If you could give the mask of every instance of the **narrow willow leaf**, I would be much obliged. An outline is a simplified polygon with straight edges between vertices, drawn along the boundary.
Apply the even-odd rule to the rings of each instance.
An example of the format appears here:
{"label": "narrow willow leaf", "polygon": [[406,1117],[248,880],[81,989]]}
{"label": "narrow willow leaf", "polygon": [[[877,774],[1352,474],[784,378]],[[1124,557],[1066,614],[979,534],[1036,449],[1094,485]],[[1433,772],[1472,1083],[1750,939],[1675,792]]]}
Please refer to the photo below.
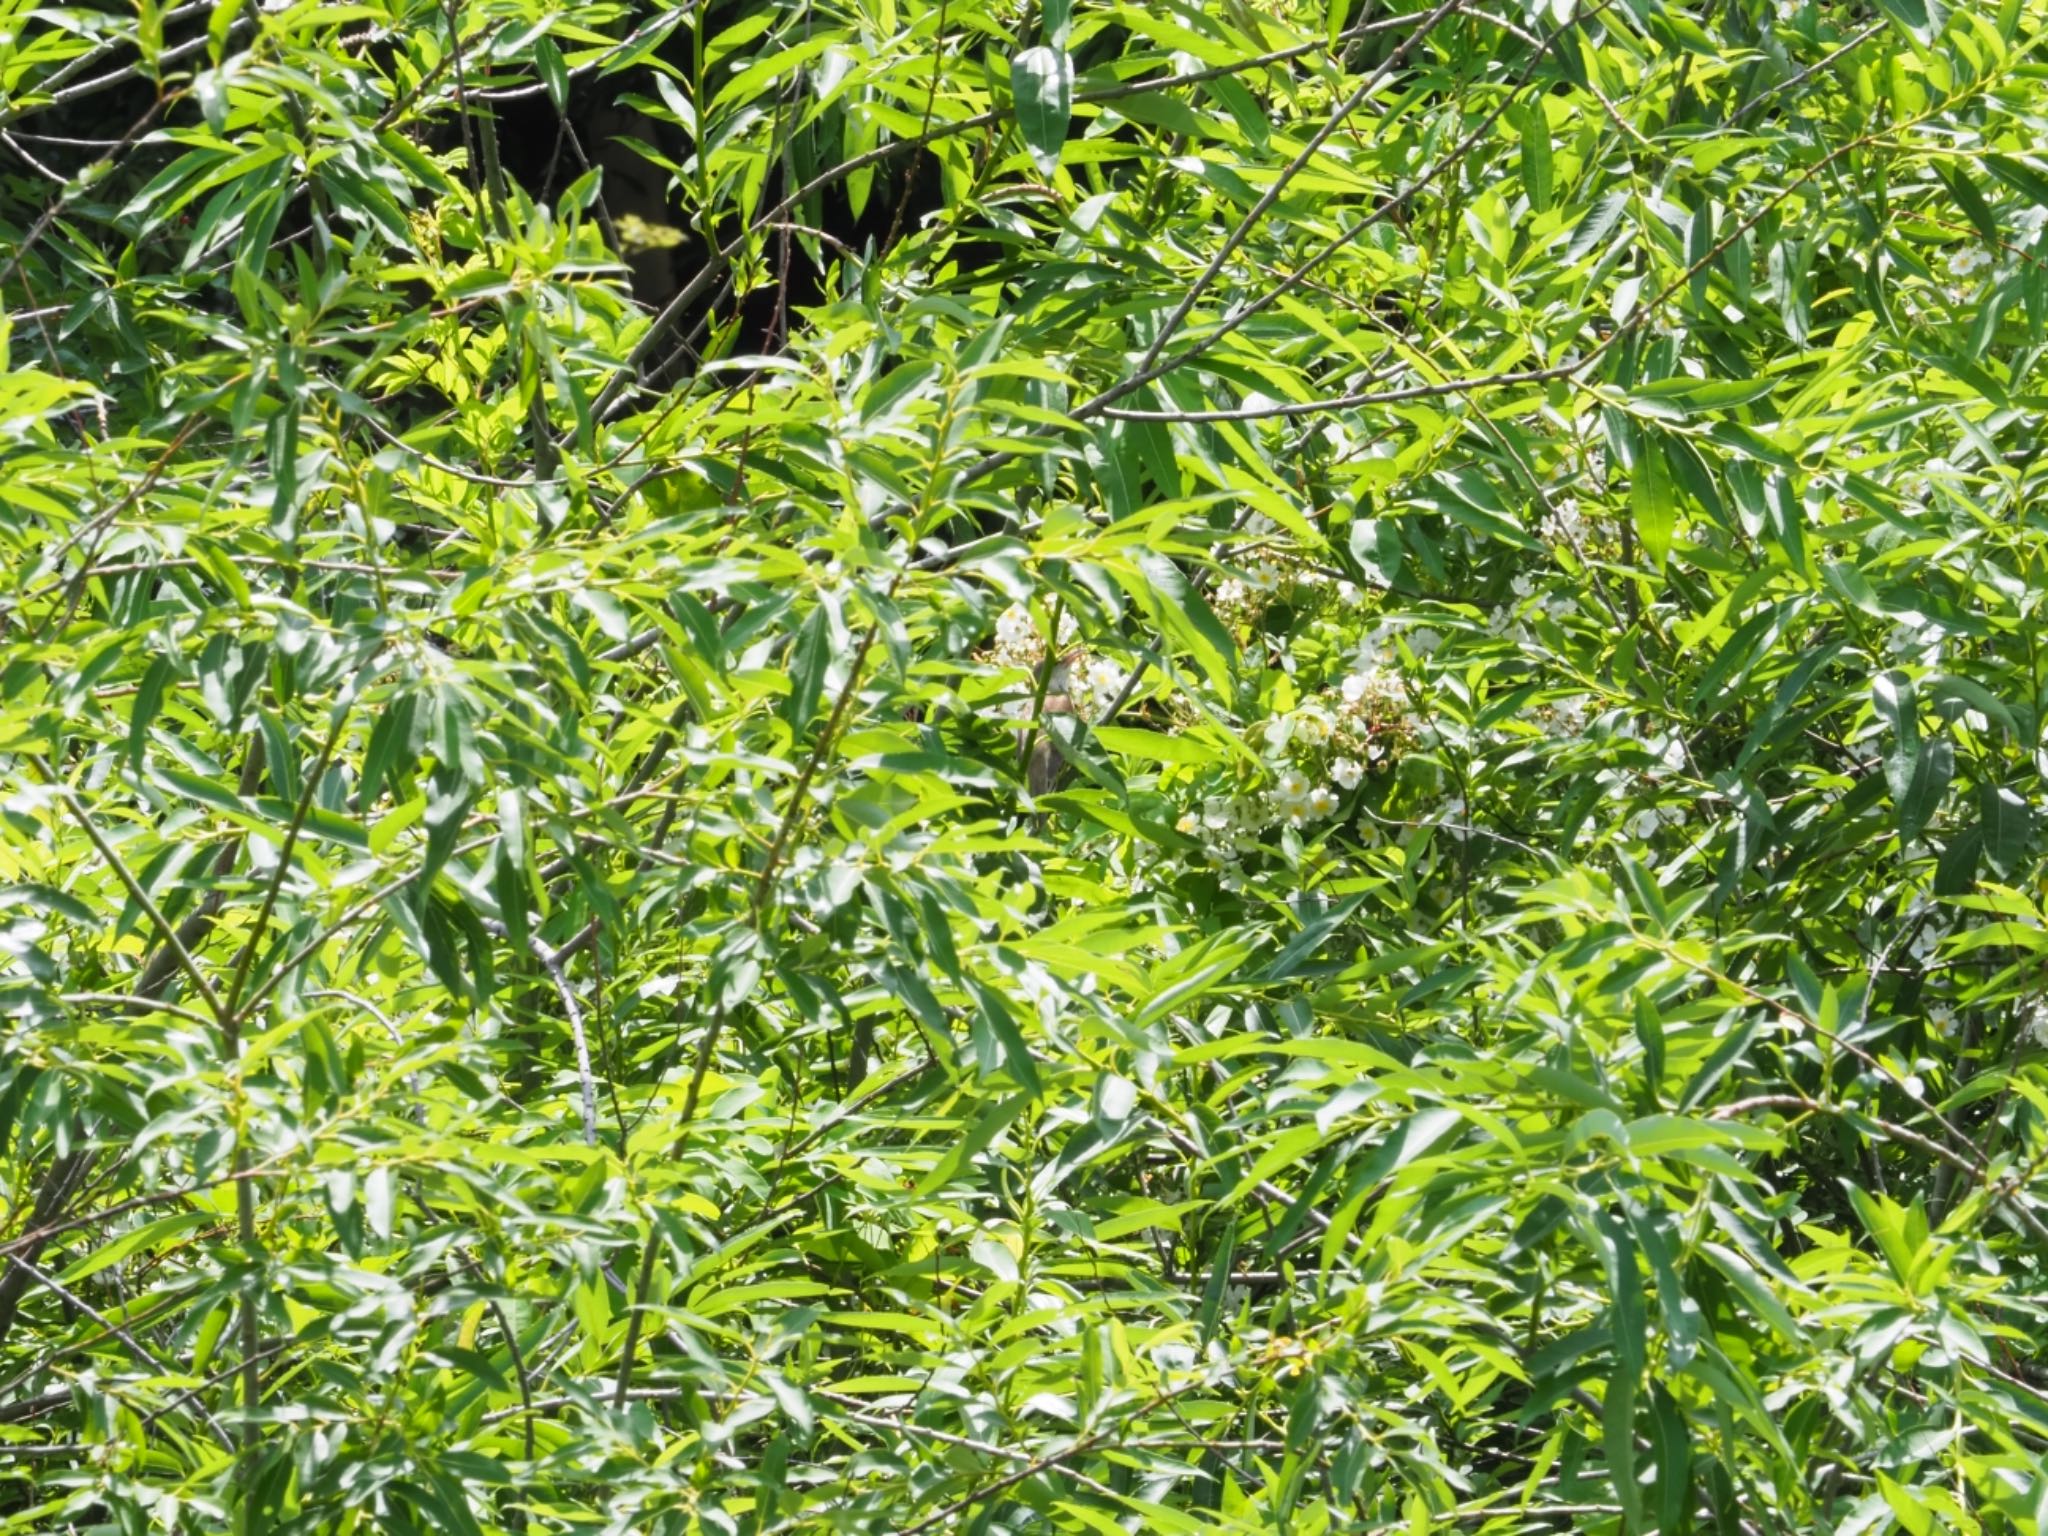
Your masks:
{"label": "narrow willow leaf", "polygon": [[1652,569],[1662,571],[1668,559],[1676,523],[1677,505],[1661,446],[1655,438],[1645,438],[1637,455],[1630,493],[1630,504],[1636,530]]}
{"label": "narrow willow leaf", "polygon": [[2009,878],[2024,868],[2032,833],[2031,809],[2027,801],[2013,790],[1996,784],[1985,784],[1982,793],[1982,848],[1985,857],[1998,873]]}
{"label": "narrow willow leaf", "polygon": [[1020,133],[1041,174],[1049,176],[1057,169],[1071,118],[1074,70],[1070,56],[1063,49],[1041,46],[1024,50],[1012,61],[1011,82]]}

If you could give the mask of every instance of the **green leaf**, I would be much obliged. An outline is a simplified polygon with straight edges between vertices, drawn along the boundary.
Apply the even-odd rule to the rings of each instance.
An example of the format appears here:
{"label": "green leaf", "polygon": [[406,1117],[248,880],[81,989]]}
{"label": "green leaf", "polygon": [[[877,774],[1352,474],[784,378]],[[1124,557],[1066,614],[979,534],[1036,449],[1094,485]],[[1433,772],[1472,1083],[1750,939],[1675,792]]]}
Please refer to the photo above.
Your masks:
{"label": "green leaf", "polygon": [[1662,450],[1656,439],[1646,437],[1640,446],[1634,467],[1630,493],[1630,504],[1636,530],[1651,567],[1662,572],[1669,554],[1676,522],[1677,504]]}
{"label": "green leaf", "polygon": [[1650,1437],[1655,1467],[1658,1516],[1654,1529],[1669,1536],[1679,1536],[1687,1527],[1692,1501],[1692,1449],[1690,1433],[1677,1402],[1661,1383],[1653,1383],[1651,1390]]}
{"label": "green leaf", "polygon": [[[1005,999],[986,983],[976,980],[969,983],[977,1004],[976,1019],[977,1033],[985,1029],[997,1049],[1001,1063],[1015,1083],[1034,1099],[1044,1096],[1044,1086],[1032,1052]],[[984,1074],[994,1063],[984,1060]]]}
{"label": "green leaf", "polygon": [[[1972,182],[1966,170],[1956,165],[1937,161],[1934,167],[1956,203],[1985,242],[1995,247],[2000,241],[2000,232],[1997,220],[1988,203]],[[1912,5],[1914,0],[1893,0],[1885,8],[1899,14],[1892,6],[1899,4]],[[1920,24],[1923,28],[1926,24],[1923,16]]]}
{"label": "green leaf", "polygon": [[1685,416],[1729,409],[1763,398],[1773,391],[1778,381],[1765,378],[1739,380],[1721,379],[1698,379],[1687,376],[1676,376],[1634,387],[1629,397],[1640,405],[1650,407],[1648,414]]}
{"label": "green leaf", "polygon": [[1987,154],[1979,161],[1995,176],[2019,192],[2038,208],[2048,208],[2048,176],[2025,161],[2013,156],[1998,154]]}
{"label": "green leaf", "polygon": [[1635,1423],[1640,1367],[1622,1363],[1608,1379],[1602,1410],[1602,1445],[1613,1490],[1622,1507],[1626,1529],[1640,1530],[1643,1522],[1642,1492],[1638,1476]]}
{"label": "green leaf", "polygon": [[1134,596],[1148,603],[1160,617],[1168,631],[1188,647],[1213,688],[1227,699],[1231,693],[1231,670],[1237,649],[1231,637],[1173,559],[1154,553],[1140,553],[1136,563],[1144,581],[1124,583]]}
{"label": "green leaf", "polygon": [[1922,742],[1915,755],[1905,792],[1896,800],[1901,843],[1911,843],[1917,838],[1939,807],[1954,773],[1954,752],[1952,744],[1945,736]]}
{"label": "green leaf", "polygon": [[565,109],[569,99],[570,81],[566,63],[559,49],[550,37],[542,36],[535,42],[535,61],[550,100],[558,113]]}
{"label": "green leaf", "polygon": [[1554,177],[1550,128],[1541,108],[1525,104],[1514,108],[1512,116],[1516,126],[1519,151],[1519,174],[1531,209],[1539,214],[1551,207]]}
{"label": "green leaf", "polygon": [[1646,1361],[1647,1314],[1638,1261],[1638,1249],[1627,1222],[1604,1210],[1594,1217],[1593,1224],[1607,1272],[1609,1304],[1609,1337],[1618,1365],[1616,1382],[1625,1380],[1632,1386],[1639,1378]]}
{"label": "green leaf", "polygon": [[1150,761],[1200,767],[1223,761],[1224,753],[1185,733],[1175,734],[1113,726],[1097,726],[1092,731],[1094,738],[1110,751],[1118,755]]}
{"label": "green leaf", "polygon": [[1911,679],[1902,671],[1892,670],[1876,676],[1872,682],[1873,706],[1880,719],[1890,728],[1891,740],[1884,757],[1885,773],[1895,802],[1903,807],[1911,791],[1920,753],[1916,690]]}
{"label": "green leaf", "polygon": [[1314,957],[1328,941],[1357,910],[1363,898],[1359,897],[1330,907],[1306,922],[1272,960],[1260,977],[1261,982],[1272,983],[1286,980],[1296,974],[1304,964]]}
{"label": "green leaf", "polygon": [[790,690],[783,701],[782,714],[793,730],[800,733],[817,714],[830,661],[829,647],[830,625],[824,604],[812,608],[795,640],[789,660]]}
{"label": "green leaf", "polygon": [[2027,801],[2013,790],[1994,783],[1986,783],[1982,789],[1982,844],[1984,856],[1998,873],[2009,878],[2017,875],[2025,868],[2032,832],[2030,807]]}
{"label": "green leaf", "polygon": [[1012,62],[1011,81],[1019,129],[1032,158],[1042,174],[1049,176],[1057,169],[1071,118],[1074,65],[1065,50],[1040,45],[1020,52]]}

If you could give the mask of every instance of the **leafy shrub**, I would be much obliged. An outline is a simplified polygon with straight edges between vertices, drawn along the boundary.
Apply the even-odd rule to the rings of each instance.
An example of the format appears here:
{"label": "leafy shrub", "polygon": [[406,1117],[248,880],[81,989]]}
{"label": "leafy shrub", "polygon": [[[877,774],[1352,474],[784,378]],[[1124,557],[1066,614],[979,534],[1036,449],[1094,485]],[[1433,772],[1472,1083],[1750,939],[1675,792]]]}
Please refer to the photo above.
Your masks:
{"label": "leafy shrub", "polygon": [[242,4],[15,9],[0,35],[4,342],[0,1147],[0,1529],[39,1530],[858,1532],[2039,1532],[2048,1528],[2043,967],[2040,366],[2048,301],[2040,6],[1588,3],[1410,8],[935,4]]}

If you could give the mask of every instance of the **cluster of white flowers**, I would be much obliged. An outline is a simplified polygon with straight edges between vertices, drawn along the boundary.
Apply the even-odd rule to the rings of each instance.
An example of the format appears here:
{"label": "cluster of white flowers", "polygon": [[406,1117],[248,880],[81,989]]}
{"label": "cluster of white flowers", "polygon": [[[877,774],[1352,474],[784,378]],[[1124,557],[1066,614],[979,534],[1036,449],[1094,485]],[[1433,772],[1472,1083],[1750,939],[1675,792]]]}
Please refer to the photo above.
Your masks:
{"label": "cluster of white flowers", "polygon": [[1553,542],[1576,546],[1584,542],[1589,530],[1589,524],[1580,509],[1576,498],[1568,496],[1556,499],[1540,524],[1543,537]]}
{"label": "cluster of white flowers", "polygon": [[[1091,722],[1102,719],[1123,693],[1129,674],[1116,661],[1075,648],[1079,627],[1071,614],[1062,613],[1059,628],[1059,646],[1063,654],[1047,679],[1046,689],[1049,700],[1064,697],[1073,711]],[[999,615],[989,659],[999,666],[1035,674],[1046,660],[1046,644],[1030,611],[1023,603],[1013,603]],[[1031,710],[1030,699],[1013,697],[996,710],[1004,719],[1027,720]]]}
{"label": "cluster of white flowers", "polygon": [[1346,708],[1356,711],[1366,710],[1376,703],[1384,701],[1392,708],[1399,709],[1403,703],[1402,683],[1398,674],[1384,665],[1364,664],[1356,668],[1343,679],[1339,691]]}
{"label": "cluster of white flowers", "polygon": [[[1210,604],[1226,623],[1241,624],[1254,620],[1267,603],[1285,587],[1311,591],[1333,585],[1332,576],[1312,566],[1256,555],[1216,582],[1210,593]],[[1336,578],[1334,583],[1341,601],[1350,607],[1360,599],[1356,584]]]}
{"label": "cluster of white flowers", "polygon": [[1369,665],[1359,667],[1345,677],[1338,690],[1346,712],[1357,720],[1363,736],[1361,749],[1368,764],[1376,765],[1389,760],[1415,733],[1415,724],[1401,678],[1390,667]]}
{"label": "cluster of white flowers", "polygon": [[1297,828],[1313,820],[1323,820],[1335,815],[1341,804],[1341,798],[1335,785],[1316,784],[1301,770],[1289,769],[1279,775],[1268,798],[1275,818]]}
{"label": "cluster of white flowers", "polygon": [[1226,623],[1235,625],[1250,622],[1289,579],[1302,580],[1302,574],[1263,557],[1253,559],[1236,574],[1223,577],[1211,592],[1211,606]]}
{"label": "cluster of white flowers", "polygon": [[1128,679],[1126,670],[1114,661],[1101,655],[1083,659],[1078,658],[1055,669],[1051,685],[1053,691],[1067,694],[1074,711],[1088,721],[1095,722],[1104,718],[1122,695]]}
{"label": "cluster of white flowers", "polygon": [[[1529,648],[1536,639],[1523,617],[1528,600],[1535,590],[1534,579],[1525,574],[1513,578],[1511,586],[1516,602],[1495,607],[1488,618],[1487,631],[1491,636],[1511,638],[1518,646]],[[1555,621],[1561,621],[1578,611],[1577,599],[1565,591],[1546,595],[1534,605],[1535,609]]]}
{"label": "cluster of white flowers", "polygon": [[[1420,736],[1422,727],[1417,715],[1413,687],[1403,674],[1393,644],[1396,627],[1384,621],[1360,639],[1354,665],[1337,686],[1338,735],[1356,746],[1365,768],[1387,766]],[[1442,644],[1442,635],[1426,626],[1409,629],[1402,636],[1410,653],[1420,658],[1432,653]],[[1346,753],[1345,761],[1357,761]]]}
{"label": "cluster of white flowers", "polygon": [[1241,860],[1260,848],[1260,833],[1271,823],[1272,815],[1268,802],[1261,796],[1216,796],[1205,799],[1199,811],[1189,811],[1180,817],[1176,828],[1183,836],[1202,838],[1204,860],[1220,872],[1226,889],[1240,889],[1244,878]]}
{"label": "cluster of white flowers", "polygon": [[992,659],[999,665],[1028,670],[1036,667],[1045,655],[1044,641],[1027,606],[1020,602],[1014,602],[998,617]]}
{"label": "cluster of white flowers", "polygon": [[[1223,872],[1225,887],[1234,888],[1243,880],[1242,860],[1262,847],[1260,833],[1277,825],[1299,829],[1337,817],[1374,768],[1389,766],[1418,731],[1410,689],[1394,646],[1398,631],[1411,655],[1428,655],[1442,643],[1442,635],[1425,627],[1400,631],[1384,621],[1361,640],[1354,665],[1336,688],[1318,693],[1254,726],[1248,736],[1264,757],[1269,778],[1265,790],[1205,800],[1199,812],[1190,810],[1178,820],[1182,835],[1202,838],[1206,860]],[[1378,840],[1362,823],[1359,834],[1368,843]]]}
{"label": "cluster of white flowers", "polygon": [[[1429,733],[1421,704],[1429,679],[1414,665],[1445,645],[1444,632],[1421,622],[1421,614],[1403,613],[1377,619],[1358,640],[1350,666],[1322,687],[1296,695],[1289,705],[1250,725],[1245,736],[1264,764],[1260,783],[1207,799],[1178,817],[1180,834],[1200,841],[1206,862],[1221,872],[1225,889],[1241,889],[1248,857],[1276,851],[1264,835],[1276,828],[1301,829],[1345,819],[1358,807],[1361,815],[1348,834],[1367,847],[1381,842],[1379,829],[1359,799],[1370,776],[1384,774]],[[1295,587],[1325,588],[1345,605],[1364,603],[1368,595],[1356,585],[1309,568],[1288,566],[1284,578]],[[1242,594],[1255,603],[1260,597],[1236,574],[1212,589],[1219,607]],[[1398,783],[1389,777],[1385,792],[1398,793]]]}

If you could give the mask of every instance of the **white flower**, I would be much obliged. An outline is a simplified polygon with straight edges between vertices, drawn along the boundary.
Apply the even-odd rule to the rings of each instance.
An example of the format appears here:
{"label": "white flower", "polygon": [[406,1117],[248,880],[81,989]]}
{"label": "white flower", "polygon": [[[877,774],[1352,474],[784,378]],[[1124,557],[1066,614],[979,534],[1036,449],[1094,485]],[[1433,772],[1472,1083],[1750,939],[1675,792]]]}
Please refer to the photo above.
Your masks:
{"label": "white flower", "polygon": [[1281,773],[1276,780],[1271,796],[1274,807],[1285,816],[1304,806],[1312,786],[1307,775],[1297,770],[1289,769]]}
{"label": "white flower", "polygon": [[1926,1012],[1928,1024],[1936,1035],[1945,1039],[1953,1039],[1957,1032],[1957,1021],[1955,1009],[1950,1005],[1943,1003],[1932,1003],[1927,1006]]}
{"label": "white flower", "polygon": [[1365,771],[1363,765],[1348,756],[1335,759],[1330,766],[1331,777],[1337,785],[1346,791],[1354,789],[1362,779]]}
{"label": "white flower", "polygon": [[1127,679],[1124,669],[1107,658],[1095,657],[1079,669],[1079,674],[1069,685],[1077,706],[1084,717],[1092,721],[1105,716],[1121,695]]}
{"label": "white flower", "polygon": [[1413,630],[1406,637],[1409,648],[1413,654],[1419,658],[1428,656],[1442,645],[1442,635],[1433,629],[1425,627]]}
{"label": "white flower", "polygon": [[1965,246],[1950,252],[1947,259],[1947,267],[1950,274],[1958,278],[1966,278],[1981,268],[1990,265],[1991,256],[1979,246]]}
{"label": "white flower", "polygon": [[1931,666],[1940,664],[1944,638],[1939,628],[1920,615],[1908,615],[1893,627],[1887,639],[1887,650],[1901,660]]}
{"label": "white flower", "polygon": [[1796,20],[1804,0],[1775,0],[1774,9],[1778,23],[1788,25]]}
{"label": "white flower", "polygon": [[1201,820],[1193,811],[1182,813],[1175,825],[1177,832],[1184,836],[1195,836],[1201,828]]}
{"label": "white flower", "polygon": [[1469,837],[1471,831],[1466,800],[1461,795],[1451,797],[1443,806],[1439,820],[1445,831],[1458,841],[1463,842]]}
{"label": "white flower", "polygon": [[1347,707],[1355,710],[1390,705],[1398,707],[1402,697],[1399,677],[1386,667],[1375,664],[1365,664],[1345,677],[1339,688],[1340,696]]}
{"label": "white flower", "polygon": [[1356,607],[1362,599],[1361,589],[1349,580],[1341,579],[1336,583],[1336,592],[1340,602],[1347,607]]}
{"label": "white flower", "polygon": [[1649,808],[1637,812],[1628,819],[1627,826],[1630,835],[1639,840],[1646,840],[1654,835],[1662,824],[1662,818],[1656,808]]}
{"label": "white flower", "polygon": [[1261,593],[1271,592],[1279,586],[1283,573],[1278,567],[1263,559],[1254,563],[1246,573],[1244,580],[1249,587]]}
{"label": "white flower", "polygon": [[1555,502],[1553,508],[1542,520],[1541,529],[1545,537],[1557,542],[1576,543],[1583,538],[1587,526],[1574,497],[1562,497]]}
{"label": "white flower", "polygon": [[1310,815],[1319,818],[1325,818],[1335,814],[1340,804],[1340,798],[1332,788],[1325,786],[1320,786],[1310,791],[1305,805]]}
{"label": "white flower", "polygon": [[1226,577],[1216,586],[1214,598],[1218,607],[1235,607],[1244,605],[1248,600],[1249,592],[1244,582],[1235,577]]}
{"label": "white flower", "polygon": [[1310,706],[1297,711],[1291,718],[1294,736],[1308,746],[1321,746],[1327,744],[1333,735],[1334,724],[1328,715],[1320,709]]}

